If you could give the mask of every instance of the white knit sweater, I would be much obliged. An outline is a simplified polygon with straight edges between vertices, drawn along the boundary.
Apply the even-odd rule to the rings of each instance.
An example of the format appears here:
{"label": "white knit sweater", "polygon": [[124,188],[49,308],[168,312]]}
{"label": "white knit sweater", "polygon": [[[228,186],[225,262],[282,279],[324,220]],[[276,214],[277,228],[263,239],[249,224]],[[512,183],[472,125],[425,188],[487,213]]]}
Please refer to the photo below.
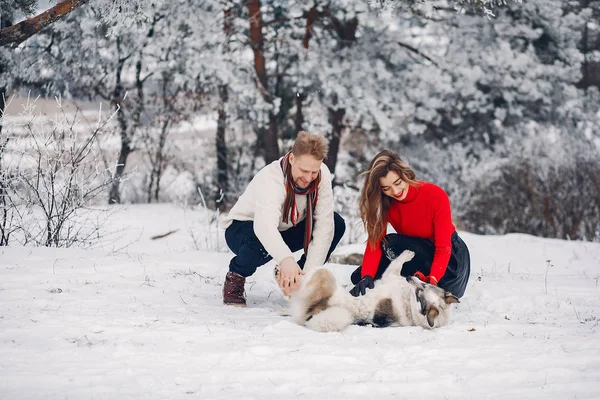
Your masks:
{"label": "white knit sweater", "polygon": [[[266,250],[279,265],[283,259],[294,255],[281,236],[280,231],[285,231],[293,226],[291,222],[283,223],[282,218],[282,211],[286,193],[284,176],[279,159],[262,168],[253,178],[244,192],[230,211],[222,220],[225,227],[230,226],[233,220],[246,221],[254,221],[254,232]],[[318,200],[314,211],[313,238],[309,245],[307,258],[304,270],[307,271],[324,263],[334,235],[333,198],[331,174],[327,166],[322,162],[321,167],[321,179],[318,189]],[[300,216],[299,221],[306,219],[306,195],[296,195],[296,206]]]}

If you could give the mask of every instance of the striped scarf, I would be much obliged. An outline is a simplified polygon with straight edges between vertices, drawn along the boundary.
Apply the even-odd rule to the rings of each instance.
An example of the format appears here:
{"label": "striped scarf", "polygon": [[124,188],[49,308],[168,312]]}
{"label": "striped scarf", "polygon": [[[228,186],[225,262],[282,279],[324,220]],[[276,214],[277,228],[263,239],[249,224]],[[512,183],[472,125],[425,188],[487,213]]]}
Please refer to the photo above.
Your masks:
{"label": "striped scarf", "polygon": [[310,242],[312,234],[313,216],[318,198],[318,188],[322,174],[319,172],[315,180],[311,182],[309,186],[305,189],[299,188],[293,183],[292,168],[289,159],[291,152],[289,152],[281,159],[280,164],[285,177],[286,197],[283,206],[283,214],[282,219],[284,223],[291,221],[292,225],[295,226],[300,216],[296,206],[296,202],[295,195],[307,195],[306,221],[304,243],[304,251],[306,256],[308,249],[308,245]]}

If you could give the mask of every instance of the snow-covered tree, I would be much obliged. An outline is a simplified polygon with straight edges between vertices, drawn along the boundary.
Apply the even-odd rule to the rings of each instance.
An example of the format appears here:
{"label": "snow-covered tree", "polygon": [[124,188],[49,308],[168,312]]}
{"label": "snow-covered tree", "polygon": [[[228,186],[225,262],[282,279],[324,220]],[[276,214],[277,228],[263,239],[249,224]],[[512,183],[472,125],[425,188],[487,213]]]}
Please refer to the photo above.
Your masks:
{"label": "snow-covered tree", "polygon": [[[496,18],[487,20],[465,15],[455,15],[450,26],[433,26],[429,34],[448,39],[440,41],[443,52],[437,53],[444,72],[433,78],[432,70],[413,71],[408,80],[412,86],[406,90],[418,110],[411,124],[429,144],[425,146],[405,141],[396,142],[415,156],[417,169],[451,189],[457,217],[461,219],[467,229],[482,232],[497,232],[518,231],[541,235],[598,240],[597,232],[585,224],[598,225],[598,209],[593,200],[597,198],[596,183],[598,143],[598,110],[597,91],[589,89],[585,91],[577,88],[581,80],[584,57],[580,49],[582,26],[586,11],[567,7],[567,3],[558,1],[549,3],[526,2],[500,9]],[[592,204],[585,209],[577,204],[581,200]],[[586,186],[586,194],[572,185]],[[565,151],[549,151],[548,145]],[[588,215],[583,220],[573,215]]]}

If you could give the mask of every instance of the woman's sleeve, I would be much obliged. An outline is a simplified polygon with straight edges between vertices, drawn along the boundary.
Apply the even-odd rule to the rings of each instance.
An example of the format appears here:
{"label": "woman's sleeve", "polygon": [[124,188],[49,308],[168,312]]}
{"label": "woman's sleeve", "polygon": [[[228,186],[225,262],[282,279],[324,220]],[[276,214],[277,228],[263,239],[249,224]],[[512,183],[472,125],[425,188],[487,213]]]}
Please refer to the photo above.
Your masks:
{"label": "woman's sleeve", "polygon": [[450,258],[452,249],[451,244],[451,237],[455,230],[451,216],[450,202],[446,193],[442,189],[434,199],[432,213],[433,211],[434,241],[435,250],[430,272],[430,276],[436,277],[438,283],[445,274]]}
{"label": "woman's sleeve", "polygon": [[369,245],[369,243],[367,243],[363,258],[363,261],[361,269],[361,277],[370,276],[374,278],[378,268],[382,254],[381,244],[381,240],[379,240],[374,247]]}

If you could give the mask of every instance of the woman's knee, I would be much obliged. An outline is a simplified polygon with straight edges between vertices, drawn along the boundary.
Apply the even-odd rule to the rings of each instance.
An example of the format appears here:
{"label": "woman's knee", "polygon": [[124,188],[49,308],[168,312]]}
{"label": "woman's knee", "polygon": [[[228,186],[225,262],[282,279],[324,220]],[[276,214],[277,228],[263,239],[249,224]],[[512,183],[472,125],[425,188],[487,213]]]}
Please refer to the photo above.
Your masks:
{"label": "woman's knee", "polygon": [[393,253],[397,256],[405,250],[411,250],[426,257],[433,256],[435,248],[432,242],[426,239],[393,233],[385,236],[384,240],[382,240],[382,250]]}
{"label": "woman's knee", "polygon": [[343,237],[344,233],[345,233],[346,227],[345,221],[341,215],[336,212],[334,212],[334,235],[339,238]]}

